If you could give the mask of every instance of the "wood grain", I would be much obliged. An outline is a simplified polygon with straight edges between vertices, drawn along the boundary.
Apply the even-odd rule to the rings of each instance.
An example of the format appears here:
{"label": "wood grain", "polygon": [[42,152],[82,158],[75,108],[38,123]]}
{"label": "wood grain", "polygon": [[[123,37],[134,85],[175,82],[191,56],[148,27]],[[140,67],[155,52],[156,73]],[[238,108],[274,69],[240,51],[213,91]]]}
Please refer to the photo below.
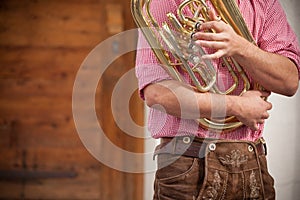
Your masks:
{"label": "wood grain", "polygon": [[[119,30],[127,30],[135,27],[131,17],[129,0],[50,0],[29,0],[25,1],[11,0],[3,0],[0,4],[0,147],[0,199],[48,199],[93,200],[97,199],[136,200],[142,199],[143,193],[143,175],[126,173],[112,169],[92,156],[81,141],[74,122],[72,110],[72,97],[75,78],[83,62],[89,54],[98,44],[111,36]],[[109,139],[120,148],[133,152],[143,152],[143,140],[130,136],[117,126],[111,111],[111,98],[114,87],[119,80],[126,72],[134,67],[134,51],[115,59],[98,83],[95,98],[98,120]],[[136,91],[129,100],[130,115],[136,124],[143,125],[143,104]],[[123,48],[132,47],[127,45],[135,45],[136,35],[125,40]],[[118,19],[114,19],[114,13],[109,13],[112,6],[117,8],[123,13],[118,13]],[[107,49],[107,55],[99,55],[99,60],[107,56],[116,53],[116,49]],[[110,156],[121,164],[125,162],[119,154]],[[85,90],[81,91],[82,99],[90,92],[90,87],[86,86]],[[112,32],[107,31],[110,25],[107,21],[108,15],[110,22],[115,24]],[[84,115],[86,104],[78,105]],[[137,160],[133,164],[142,165],[143,160]],[[86,122],[86,126],[93,126],[92,122]],[[122,118],[122,108],[117,113]],[[104,144],[101,151],[105,152]],[[123,26],[118,30],[118,24]],[[137,84],[134,79],[131,84]]]}

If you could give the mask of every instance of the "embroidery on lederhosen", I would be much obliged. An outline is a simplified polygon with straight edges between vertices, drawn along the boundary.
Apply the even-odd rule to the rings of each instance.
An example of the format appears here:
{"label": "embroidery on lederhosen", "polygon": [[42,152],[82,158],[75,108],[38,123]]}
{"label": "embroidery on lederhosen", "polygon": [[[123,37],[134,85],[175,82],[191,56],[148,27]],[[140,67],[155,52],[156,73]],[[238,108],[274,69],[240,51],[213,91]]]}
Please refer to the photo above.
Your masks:
{"label": "embroidery on lederhosen", "polygon": [[259,197],[259,193],[260,187],[257,181],[255,172],[253,170],[250,175],[250,185],[249,183],[250,191],[250,198],[257,198]]}
{"label": "embroidery on lederhosen", "polygon": [[214,178],[212,184],[212,186],[209,186],[206,191],[206,196],[203,196],[202,199],[207,200],[213,200],[217,199],[218,195],[218,192],[221,187],[221,178],[217,170],[216,170],[214,174]]}
{"label": "embroidery on lederhosen", "polygon": [[224,165],[232,165],[232,167],[240,167],[240,165],[248,161],[248,156],[246,156],[242,154],[241,154],[240,150],[232,150],[231,153],[224,158],[225,157],[219,157],[220,162]]}

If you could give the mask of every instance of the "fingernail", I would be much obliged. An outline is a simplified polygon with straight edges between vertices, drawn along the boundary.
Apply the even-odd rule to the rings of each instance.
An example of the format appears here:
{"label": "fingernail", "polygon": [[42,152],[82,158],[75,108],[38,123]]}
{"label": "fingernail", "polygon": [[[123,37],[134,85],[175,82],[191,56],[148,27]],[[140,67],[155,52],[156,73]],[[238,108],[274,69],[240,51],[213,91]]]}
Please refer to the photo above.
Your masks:
{"label": "fingernail", "polygon": [[195,34],[197,33],[193,32],[191,35],[191,40],[195,40]]}
{"label": "fingernail", "polygon": [[200,26],[202,25],[202,21],[201,23],[200,21],[196,23],[195,26],[195,30],[200,30]]}

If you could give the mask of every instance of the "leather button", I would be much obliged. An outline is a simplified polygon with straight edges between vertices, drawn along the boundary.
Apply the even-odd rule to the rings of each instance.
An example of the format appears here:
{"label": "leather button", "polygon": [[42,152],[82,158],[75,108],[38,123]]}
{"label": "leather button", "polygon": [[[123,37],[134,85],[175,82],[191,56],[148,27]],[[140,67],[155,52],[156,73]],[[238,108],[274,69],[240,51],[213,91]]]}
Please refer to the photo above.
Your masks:
{"label": "leather button", "polygon": [[253,149],[252,145],[249,145],[248,147],[248,151],[251,152],[253,152],[254,148]]}
{"label": "leather button", "polygon": [[190,137],[183,137],[183,141],[185,144],[189,144],[191,140]]}
{"label": "leather button", "polygon": [[214,151],[216,148],[216,144],[214,143],[209,144],[209,147],[208,147],[210,151]]}

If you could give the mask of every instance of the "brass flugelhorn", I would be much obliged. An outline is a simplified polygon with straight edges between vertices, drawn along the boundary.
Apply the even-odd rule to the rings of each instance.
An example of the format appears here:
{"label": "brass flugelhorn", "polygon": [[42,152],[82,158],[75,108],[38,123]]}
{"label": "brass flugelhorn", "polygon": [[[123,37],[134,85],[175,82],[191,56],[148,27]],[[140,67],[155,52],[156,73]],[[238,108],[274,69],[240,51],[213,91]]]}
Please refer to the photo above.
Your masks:
{"label": "brass flugelhorn", "polygon": [[[210,60],[205,60],[201,59],[202,55],[206,54],[205,49],[198,45],[194,45],[190,35],[196,31],[198,24],[211,20],[208,13],[209,7],[206,1],[210,1],[218,15],[224,22],[229,24],[235,31],[235,32],[249,41],[256,44],[240,12],[235,0],[184,0],[177,8],[176,13],[167,13],[167,20],[160,25],[153,16],[150,9],[152,0],[131,0],[131,8],[133,17],[137,25],[141,30],[156,56],[160,62],[162,67],[169,73],[172,78],[181,82],[185,82],[178,68],[187,72],[192,82],[192,87],[199,92],[209,92],[227,95],[233,93],[238,86],[240,78],[243,83],[243,89],[239,95],[241,95],[250,89],[250,81],[242,67],[231,57],[221,57],[222,61],[226,66],[232,79],[234,84],[226,89],[220,89],[217,84],[217,72]],[[223,132],[235,129],[243,124],[233,116],[228,116],[223,119],[214,119],[202,118],[197,120],[202,127]]]}

